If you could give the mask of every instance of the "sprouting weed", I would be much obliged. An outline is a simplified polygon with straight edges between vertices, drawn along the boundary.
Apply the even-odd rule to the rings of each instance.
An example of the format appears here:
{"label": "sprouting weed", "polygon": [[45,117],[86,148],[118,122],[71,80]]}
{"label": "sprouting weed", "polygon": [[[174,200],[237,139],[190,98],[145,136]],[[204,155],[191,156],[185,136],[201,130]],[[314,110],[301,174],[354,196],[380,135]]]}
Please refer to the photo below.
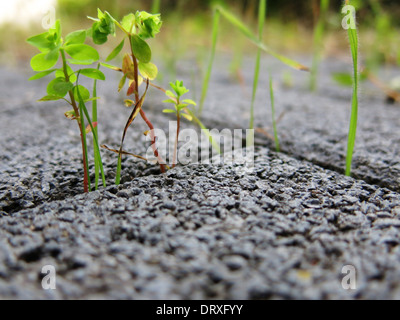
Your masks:
{"label": "sprouting weed", "polygon": [[191,105],[196,106],[196,104],[193,100],[189,99],[181,100],[181,97],[190,91],[184,86],[182,81],[177,81],[174,83],[170,82],[170,85],[175,92],[169,91],[165,91],[166,95],[169,99],[162,101],[165,103],[169,103],[174,105],[174,109],[164,109],[163,112],[166,113],[172,113],[176,115],[177,119],[177,130],[175,142],[174,147],[174,151],[172,164],[172,168],[176,167],[178,141],[180,129],[180,124],[182,116],[191,122],[193,120],[193,116],[187,111],[188,106]]}
{"label": "sprouting weed", "polygon": [[[80,131],[83,154],[84,188],[84,192],[91,192],[91,183],[89,179],[89,173],[88,154],[86,138],[86,123],[89,123],[93,130],[95,163],[97,172],[101,170],[103,181],[103,185],[105,185],[105,180],[97,136],[97,128],[94,129],[92,120],[87,112],[85,104],[91,101],[95,102],[97,100],[96,91],[91,98],[89,90],[83,86],[78,84],[78,75],[82,75],[96,80],[106,80],[104,75],[99,69],[85,68],[74,71],[70,65],[89,65],[94,63],[99,60],[99,56],[98,51],[85,43],[87,36],[86,30],[80,30],[73,32],[62,38],[61,25],[59,19],[53,27],[46,32],[29,38],[27,42],[39,49],[40,53],[34,56],[31,60],[31,68],[38,73],[29,79],[36,80],[53,74],[53,80],[50,81],[47,87],[47,95],[38,101],[51,101],[64,100],[74,109],[66,113],[66,117],[72,120],[76,120]],[[55,67],[61,56],[62,68]],[[96,188],[98,185],[99,173],[96,176]]]}

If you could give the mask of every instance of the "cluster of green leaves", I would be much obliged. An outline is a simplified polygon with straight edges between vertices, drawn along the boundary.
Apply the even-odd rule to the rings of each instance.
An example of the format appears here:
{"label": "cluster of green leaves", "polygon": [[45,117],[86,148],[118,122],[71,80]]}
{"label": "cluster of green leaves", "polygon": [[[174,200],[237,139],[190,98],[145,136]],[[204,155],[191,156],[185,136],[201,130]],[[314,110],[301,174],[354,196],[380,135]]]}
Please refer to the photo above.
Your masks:
{"label": "cluster of green leaves", "polygon": [[[149,80],[154,80],[158,74],[158,69],[156,65],[151,63],[152,55],[151,49],[146,40],[155,37],[161,30],[162,22],[159,14],[151,14],[144,11],[139,11],[127,15],[119,22],[107,12],[98,11],[98,19],[90,18],[95,21],[92,27],[91,32],[94,42],[103,44],[108,41],[108,35],[115,35],[115,30],[117,26],[125,35],[123,39],[107,58],[106,62],[110,61],[117,57],[124,47],[126,41],[128,38],[130,49],[130,53],[125,54],[123,60],[122,69],[105,63],[101,64],[106,67],[124,73],[118,87],[118,91],[121,91],[128,80],[128,84],[127,96],[134,95],[134,100],[126,99],[124,104],[128,107],[135,106],[128,120],[123,132],[120,148],[117,152],[119,155],[116,178],[116,184],[119,184],[121,179],[122,155],[129,154],[123,150],[123,145],[127,131],[139,113],[149,126],[151,131],[152,125],[143,112],[142,107],[147,91],[149,84]],[[140,99],[139,91],[139,87],[144,81],[146,78],[147,86],[145,92]],[[157,157],[158,153],[154,145],[154,152]],[[164,166],[160,164],[161,171],[164,171]],[[153,140],[153,146],[155,143],[155,136]],[[112,151],[117,151],[112,149],[106,148]]]}
{"label": "cluster of green leaves", "polygon": [[[78,83],[79,74],[94,79],[96,89],[96,80],[105,80],[105,76],[99,69],[89,68],[84,68],[74,71],[70,65],[91,65],[99,60],[99,54],[96,49],[86,44],[87,30],[80,30],[70,33],[63,40],[61,24],[58,19],[54,27],[45,32],[27,39],[28,43],[36,47],[40,52],[31,59],[31,68],[38,73],[29,79],[36,80],[54,74],[54,79],[50,81],[47,87],[47,95],[38,101],[55,101],[63,99],[74,108],[65,114],[67,118],[77,121],[80,130],[83,153],[84,173],[84,191],[91,191],[91,186],[89,175],[88,152],[86,138],[86,123],[90,127],[89,131],[93,133],[95,165],[96,169],[96,189],[98,186],[99,172],[102,171],[103,184],[105,187],[105,179],[97,136],[97,121],[92,121],[85,104],[90,101],[93,101],[93,109],[97,108],[95,101],[97,98],[95,90],[93,97],[87,88]],[[61,68],[57,68],[56,66],[61,57],[62,64]]]}
{"label": "cluster of green leaves", "polygon": [[167,90],[165,93],[169,99],[162,101],[165,103],[173,104],[176,109],[164,109],[163,112],[166,113],[172,113],[176,115],[177,119],[177,130],[175,139],[174,152],[172,164],[172,167],[175,167],[176,163],[178,142],[180,130],[180,120],[182,116],[191,122],[193,119],[193,117],[188,110],[188,105],[196,106],[196,104],[193,100],[189,99],[184,99],[186,100],[181,101],[182,96],[190,91],[183,85],[183,81],[178,81],[178,80],[174,83],[169,83],[174,92]]}
{"label": "cluster of green leaves", "polygon": [[[97,50],[88,45],[84,44],[86,37],[86,30],[81,30],[73,32],[67,35],[64,41],[61,35],[61,26],[60,21],[57,21],[55,27],[46,32],[27,39],[27,42],[38,48],[41,52],[31,59],[31,68],[38,73],[29,79],[32,80],[37,80],[54,73],[56,77],[49,84],[47,88],[48,95],[42,98],[41,101],[59,100],[64,98],[69,92],[73,92],[75,100],[78,100],[77,95],[77,87],[76,83],[77,79],[76,72],[84,76],[94,79],[101,80],[105,80],[105,76],[100,70],[91,68],[85,68],[75,71],[66,62],[75,65],[89,65],[99,60],[99,55]],[[90,100],[90,94],[88,90],[82,86],[79,86],[84,101]],[[54,68],[61,57],[63,62],[62,68]],[[65,59],[65,53],[69,55],[70,59]]]}
{"label": "cluster of green leaves", "polygon": [[164,109],[163,112],[166,113],[173,113],[177,115],[178,118],[181,115],[190,121],[192,121],[193,117],[186,113],[181,113],[190,105],[196,106],[196,104],[193,100],[189,99],[184,99],[186,100],[181,101],[181,97],[190,91],[184,86],[182,81],[177,81],[174,83],[169,83],[174,92],[167,90],[166,95],[169,99],[162,101],[165,103],[169,103],[174,105],[175,109]]}

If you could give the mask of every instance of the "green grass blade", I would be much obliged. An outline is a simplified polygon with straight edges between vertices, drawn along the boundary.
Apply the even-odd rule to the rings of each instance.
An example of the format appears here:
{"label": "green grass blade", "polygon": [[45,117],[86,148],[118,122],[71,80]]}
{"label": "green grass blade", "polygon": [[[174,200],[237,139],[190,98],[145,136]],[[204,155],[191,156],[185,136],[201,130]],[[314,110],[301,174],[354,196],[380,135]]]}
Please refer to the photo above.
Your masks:
{"label": "green grass blade", "polygon": [[[98,140],[98,125],[97,125],[92,132],[94,133],[93,136],[94,153],[95,169],[95,178],[96,190],[98,190],[100,173],[101,171],[103,187],[106,187],[106,181],[102,162]],[[94,122],[98,122],[98,117],[97,100],[92,101],[92,123]],[[93,94],[93,98],[97,97],[97,80],[94,80]],[[100,69],[100,64],[98,64],[98,69]]]}
{"label": "green grass blade", "polygon": [[213,23],[212,40],[212,45],[208,66],[207,71],[204,78],[203,82],[201,98],[199,106],[198,114],[201,115],[202,112],[204,107],[204,103],[207,95],[213,64],[215,56],[216,48],[218,37],[220,14],[219,10],[215,10],[214,13]]}
{"label": "green grass blade", "polygon": [[284,56],[279,54],[272,50],[256,37],[250,29],[241,21],[235,16],[220,6],[216,6],[216,10],[221,13],[221,15],[237,28],[240,31],[251,41],[259,48],[263,51],[271,55],[290,67],[300,70],[309,71],[309,68],[295,61]]}
{"label": "green grass blade", "polygon": [[120,185],[121,178],[122,164],[122,154],[120,154],[118,158],[117,170],[116,175],[116,180],[115,184],[118,185]]}
{"label": "green grass blade", "polygon": [[[253,85],[252,96],[250,111],[250,122],[249,129],[254,129],[254,107],[257,91],[259,80],[260,69],[261,61],[261,55],[262,51],[259,47],[258,49],[255,66]],[[263,40],[263,32],[265,20],[267,0],[260,0],[259,2],[258,31],[258,39],[261,43]],[[251,146],[255,143],[251,140],[249,142]],[[252,139],[253,135],[248,135],[248,138]]]}
{"label": "green grass blade", "polygon": [[[86,135],[86,128],[83,114],[84,114],[83,108],[84,106],[84,102],[80,94],[80,91],[78,86],[77,89],[79,100],[79,107],[80,119],[82,131],[82,138],[84,146],[84,156],[86,163],[86,167],[88,178],[88,184],[89,192],[91,192],[91,184],[89,171],[88,156],[87,140]],[[78,76],[79,78],[79,74],[78,72]],[[78,79],[77,82],[78,84]]]}
{"label": "green grass blade", "polygon": [[314,32],[314,56],[311,70],[310,85],[310,90],[315,91],[317,87],[317,77],[319,65],[321,60],[322,50],[322,45],[325,31],[325,27],[327,12],[329,8],[329,0],[320,0],[320,14],[317,25]]}
{"label": "green grass blade", "polygon": [[354,71],[353,87],[352,106],[351,115],[350,126],[348,138],[348,143],[346,165],[346,175],[349,176],[351,175],[352,162],[355,144],[357,128],[358,114],[358,88],[359,84],[358,61],[358,38],[357,29],[353,29],[349,28],[348,31],[351,50],[353,62],[353,73]]}
{"label": "green grass blade", "polygon": [[276,118],[275,109],[275,101],[274,97],[273,82],[271,74],[270,77],[270,96],[271,104],[272,118],[274,135],[275,141],[276,151],[279,152],[281,151],[280,146],[277,128]]}

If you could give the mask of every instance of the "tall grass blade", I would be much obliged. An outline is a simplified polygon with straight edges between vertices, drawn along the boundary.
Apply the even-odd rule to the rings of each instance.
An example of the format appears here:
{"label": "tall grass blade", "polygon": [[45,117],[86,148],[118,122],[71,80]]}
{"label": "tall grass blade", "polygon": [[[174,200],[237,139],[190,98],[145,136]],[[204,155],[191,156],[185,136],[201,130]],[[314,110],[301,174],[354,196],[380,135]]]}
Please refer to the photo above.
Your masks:
{"label": "tall grass blade", "polygon": [[310,85],[310,90],[315,91],[317,87],[317,76],[322,53],[322,45],[325,31],[325,27],[327,12],[329,8],[329,0],[320,0],[320,11],[318,20],[317,25],[314,32],[314,56],[311,70]]}
{"label": "tall grass blade", "polygon": [[357,29],[348,28],[348,32],[350,45],[351,49],[353,64],[353,74],[354,72],[353,87],[352,106],[351,115],[350,126],[348,138],[348,143],[346,165],[346,175],[349,176],[351,175],[352,161],[355,144],[357,128],[358,114],[358,88],[359,84],[358,61],[358,38]]}
{"label": "tall grass blade", "polygon": [[285,64],[291,67],[296,69],[305,71],[309,71],[309,68],[295,61],[277,53],[271,49],[267,46],[255,36],[253,32],[241,21],[235,16],[220,6],[216,6],[216,10],[221,13],[221,15],[237,28],[240,31],[251,41],[259,48],[263,51],[273,56]]}
{"label": "tall grass blade", "polygon": [[[91,191],[91,184],[89,172],[88,157],[88,152],[86,134],[85,127],[86,129],[84,118],[84,113],[83,109],[84,105],[84,102],[80,94],[80,91],[78,86],[77,85],[77,89],[79,100],[79,110],[81,126],[82,130],[81,130],[83,145],[84,153],[83,157],[84,156],[86,163],[86,168],[83,169],[86,170],[88,178],[88,187],[90,193]],[[79,72],[78,74],[78,80],[79,78]],[[78,81],[77,79],[77,83],[78,85]]]}
{"label": "tall grass blade", "polygon": [[204,103],[207,95],[213,64],[215,56],[216,48],[218,37],[220,14],[219,10],[215,10],[214,13],[213,23],[212,40],[212,45],[207,71],[204,78],[203,82],[202,91],[199,107],[198,113],[200,117],[204,107]]}
{"label": "tall grass blade", "polygon": [[[106,181],[101,158],[100,149],[98,142],[98,127],[97,125],[94,129],[92,124],[93,139],[94,151],[95,173],[95,187],[97,191],[99,186],[100,171],[101,173],[103,186],[106,187]],[[92,123],[97,122],[98,122],[98,118],[97,99],[95,99],[92,103]],[[93,98],[97,98],[97,81],[95,78],[94,82],[93,93]],[[97,68],[100,69],[100,63]]]}
{"label": "tall grass blade", "polygon": [[[255,66],[253,85],[251,105],[250,112],[250,122],[249,129],[254,129],[254,107],[257,91],[259,80],[261,57],[262,49],[258,48]],[[263,32],[265,20],[267,0],[260,0],[259,3],[258,27],[258,39],[261,43],[263,40]],[[254,141],[249,141],[250,145],[253,145]],[[252,137],[254,135],[248,135],[248,138]]]}
{"label": "tall grass blade", "polygon": [[[81,124],[84,125],[84,116],[85,116],[88,122],[91,129],[91,131],[93,135],[93,140],[95,152],[95,162],[97,161],[98,166],[101,173],[102,174],[103,184],[105,187],[105,177],[103,165],[100,150],[98,139],[97,131],[97,127],[95,128],[89,114],[79,89],[79,86],[77,86],[77,90],[77,94],[79,99],[79,104],[81,120]],[[83,130],[83,134],[86,142],[86,132],[87,131]],[[87,152],[87,143],[86,146],[86,159],[88,159]],[[90,188],[90,178],[89,180],[89,190]],[[77,79],[77,85],[80,82]],[[78,76],[79,78],[79,73]],[[97,154],[96,152],[97,149]]]}
{"label": "tall grass blade", "polygon": [[270,74],[270,96],[271,104],[272,118],[275,144],[277,153],[278,152],[280,152],[280,146],[277,128],[276,116],[275,109],[275,104],[274,93],[272,76]]}

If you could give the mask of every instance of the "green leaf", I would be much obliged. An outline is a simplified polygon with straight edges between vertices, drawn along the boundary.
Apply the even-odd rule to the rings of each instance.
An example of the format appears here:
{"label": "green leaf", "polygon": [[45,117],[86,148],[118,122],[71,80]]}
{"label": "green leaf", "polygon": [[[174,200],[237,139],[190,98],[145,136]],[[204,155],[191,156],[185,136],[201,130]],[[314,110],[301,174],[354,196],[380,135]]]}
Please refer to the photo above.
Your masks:
{"label": "green leaf", "polygon": [[29,81],[36,80],[40,79],[56,71],[56,69],[52,69],[52,70],[45,71],[37,74],[33,76],[30,79],[29,77]]}
{"label": "green leaf", "polygon": [[122,28],[127,32],[130,33],[134,31],[133,29],[135,21],[135,16],[132,12],[131,14],[127,15],[122,19],[121,24]]}
{"label": "green leaf", "polygon": [[180,111],[188,106],[187,104],[179,104],[177,107],[178,110]]}
{"label": "green leaf", "polygon": [[87,102],[96,101],[100,99],[100,97],[92,97],[94,98],[86,99],[85,102]]}
{"label": "green leaf", "polygon": [[45,71],[49,70],[55,66],[58,60],[59,56],[59,49],[55,49],[47,53],[42,53],[34,56],[31,60],[31,66],[33,70],[38,72]]}
{"label": "green leaf", "polygon": [[138,67],[140,72],[144,78],[149,78],[147,79],[153,80],[157,77],[158,73],[158,69],[156,65],[152,63],[145,63],[139,62]]}
{"label": "green leaf", "polygon": [[183,102],[187,104],[190,104],[196,106],[197,105],[196,102],[192,101],[194,100],[189,99],[185,99]]}
{"label": "green leaf", "polygon": [[105,63],[100,63],[101,65],[102,66],[115,71],[121,71],[121,68]]}
{"label": "green leaf", "polygon": [[174,110],[169,109],[165,109],[164,108],[163,113],[176,113],[176,111]]}
{"label": "green leaf", "polygon": [[86,38],[86,30],[78,30],[67,35],[65,39],[65,44],[66,46],[74,44],[82,44],[85,42]]}
{"label": "green leaf", "polygon": [[29,38],[26,40],[28,43],[42,51],[51,50],[52,50],[56,47],[54,41],[53,42],[48,32],[46,32]]}
{"label": "green leaf", "polygon": [[[67,72],[69,76],[69,81],[73,83],[75,83],[77,79],[77,77],[71,67],[67,65],[66,68],[67,68]],[[62,69],[57,69],[56,74],[55,72],[55,77],[58,78],[65,78],[64,70]]]}
{"label": "green leaf", "polygon": [[169,90],[168,89],[165,93],[167,97],[171,98],[172,99],[176,99],[177,97],[174,93]]}
{"label": "green leaf", "polygon": [[177,102],[171,99],[166,99],[168,100],[164,100],[163,103],[170,103],[175,105],[176,103]]}
{"label": "green leaf", "polygon": [[79,101],[78,88],[79,87],[79,91],[82,98],[85,101],[89,99],[90,99],[90,93],[88,89],[81,85],[78,85],[77,87],[76,85],[73,89],[74,96],[77,101]]}
{"label": "green leaf", "polygon": [[91,29],[91,35],[95,44],[101,45],[107,42],[109,34],[110,35],[115,35],[115,25],[114,20],[108,12],[103,13],[99,8],[98,11],[98,19],[89,18],[95,21]]}
{"label": "green leaf", "polygon": [[45,96],[39,100],[37,101],[41,102],[50,101],[55,101],[63,99],[64,98],[59,96],[53,95],[48,95],[46,96]]}
{"label": "green leaf", "polygon": [[127,78],[127,77],[125,74],[120,81],[119,84],[118,88],[118,92],[120,92],[125,85]]}
{"label": "green leaf", "polygon": [[132,49],[136,57],[140,62],[144,63],[148,63],[151,61],[152,53],[150,48],[148,44],[142,39],[138,36],[137,35],[133,35],[131,36],[132,42]]}
{"label": "green leaf", "polygon": [[93,42],[98,45],[101,45],[107,42],[108,38],[108,35],[104,33],[102,33],[99,29],[99,22],[98,22],[94,24],[92,28],[92,34]]}
{"label": "green leaf", "polygon": [[106,61],[107,62],[112,60],[120,53],[124,46],[125,40],[125,38],[110,54],[107,58]]}
{"label": "green leaf", "polygon": [[155,35],[159,33],[162,25],[162,22],[160,18],[160,14],[151,14],[144,11],[143,11],[136,13],[136,19],[139,26],[139,30],[138,35],[143,39],[153,38],[156,36]]}
{"label": "green leaf", "polygon": [[66,52],[73,58],[73,62],[70,63],[79,64],[78,62],[81,62],[81,64],[90,64],[95,62],[99,60],[99,54],[96,49],[95,49],[88,45],[82,44],[74,44],[65,47]]}
{"label": "green leaf", "polygon": [[47,88],[47,91],[48,95],[52,96],[56,96],[63,97],[71,90],[72,90],[74,86],[71,82],[66,82],[65,78],[60,77],[55,79],[50,82]]}
{"label": "green leaf", "polygon": [[188,121],[192,121],[193,119],[193,117],[187,114],[184,113],[180,114],[188,120]]}
{"label": "green leaf", "polygon": [[104,74],[100,70],[96,69],[92,69],[88,68],[89,69],[81,69],[79,73],[87,77],[98,80],[105,80],[106,78]]}

